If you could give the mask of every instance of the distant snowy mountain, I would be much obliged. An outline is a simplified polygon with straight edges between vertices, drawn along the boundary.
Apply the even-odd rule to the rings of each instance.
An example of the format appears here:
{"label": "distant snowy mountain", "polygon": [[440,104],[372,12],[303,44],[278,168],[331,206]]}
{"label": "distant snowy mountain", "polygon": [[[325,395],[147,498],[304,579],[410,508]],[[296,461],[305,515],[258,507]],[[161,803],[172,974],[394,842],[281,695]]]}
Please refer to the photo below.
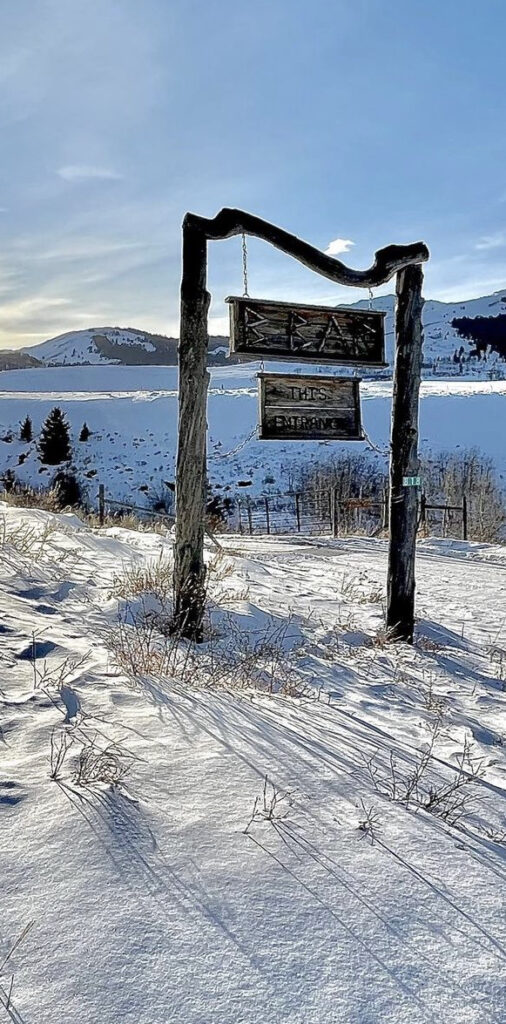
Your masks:
{"label": "distant snowy mountain", "polygon": [[[493,352],[481,343],[481,354],[487,354],[487,360],[477,359],[475,334],[481,338],[490,330],[491,341],[499,339],[500,345],[506,353],[506,288],[488,296],[455,303],[448,303],[429,299],[425,302],[423,314],[425,329],[424,359],[425,375],[430,374],[432,369],[453,374],[461,370],[453,361],[454,352],[462,350],[466,373],[478,376],[489,374],[495,363],[503,373],[506,364],[497,352]],[[29,356],[34,357],[44,365],[118,364],[123,365],[177,365],[177,339],[132,328],[105,327],[69,332],[22,351]],[[385,295],[373,299],[372,308],[386,311],[386,350],[388,363],[393,364],[395,295]],[[228,365],[237,361],[228,357],[228,337],[212,336],[209,340],[209,365]],[[368,308],[370,300],[364,299],[353,304],[353,308],[361,309]],[[464,321],[464,325],[452,325],[455,320]]]}
{"label": "distant snowy mountain", "polygon": [[[454,352],[462,347],[467,358],[476,347],[472,339],[459,333],[456,327],[451,325],[454,320],[497,317],[506,315],[506,288],[487,296],[455,303],[447,303],[436,300],[427,299],[424,304],[423,312],[424,334],[424,364],[434,363],[436,361],[452,361]],[[385,323],[387,360],[392,365],[394,348],[394,317],[395,295],[387,295],[372,299],[372,309],[386,311],[387,315]],[[365,299],[353,304],[353,308],[362,309],[369,309],[369,300]],[[506,344],[506,325],[503,338]]]}
{"label": "distant snowy mountain", "polygon": [[[177,365],[177,339],[133,328],[103,327],[69,332],[22,351],[37,359],[44,365],[82,365],[107,364],[130,365]],[[228,339],[224,337],[211,337],[209,349],[209,362],[214,365],[224,364],[228,348]]]}

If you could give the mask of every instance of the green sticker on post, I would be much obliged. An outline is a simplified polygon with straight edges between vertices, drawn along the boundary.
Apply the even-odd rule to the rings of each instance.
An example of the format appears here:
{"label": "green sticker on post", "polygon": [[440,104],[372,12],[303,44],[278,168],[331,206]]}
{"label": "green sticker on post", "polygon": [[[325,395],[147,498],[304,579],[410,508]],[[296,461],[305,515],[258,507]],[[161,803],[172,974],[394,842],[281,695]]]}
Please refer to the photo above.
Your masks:
{"label": "green sticker on post", "polygon": [[408,476],[403,478],[403,487],[421,487],[421,476]]}

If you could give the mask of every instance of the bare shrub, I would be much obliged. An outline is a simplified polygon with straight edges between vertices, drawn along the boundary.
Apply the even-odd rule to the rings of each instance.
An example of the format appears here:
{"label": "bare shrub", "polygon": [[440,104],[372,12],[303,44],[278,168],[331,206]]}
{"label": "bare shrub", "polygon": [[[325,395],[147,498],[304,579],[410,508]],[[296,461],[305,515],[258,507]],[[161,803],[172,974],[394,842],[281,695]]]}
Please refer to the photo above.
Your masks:
{"label": "bare shrub", "polygon": [[116,744],[112,744],[104,749],[100,749],[94,742],[89,742],[81,747],[73,777],[74,785],[86,787],[101,783],[115,787],[120,785],[131,767],[131,761],[126,760],[123,752]]}
{"label": "bare shrub", "polygon": [[256,797],[253,806],[252,812],[249,820],[244,830],[244,834],[248,834],[252,825],[256,823],[268,822],[274,825],[287,818],[292,802],[292,793],[288,792],[284,793],[279,789],[269,780],[265,774],[262,794]]}
{"label": "bare shrub", "polygon": [[[499,482],[493,460],[475,448],[461,452],[444,452],[423,457],[421,463],[425,493],[436,503],[461,506],[464,493],[468,501],[468,534],[470,539],[485,542],[497,542],[505,539],[506,515],[506,503],[504,491]],[[450,536],[459,530],[461,523],[460,512],[446,512],[438,522],[431,516],[429,533]]]}
{"label": "bare shrub", "polygon": [[120,575],[114,576],[111,589],[111,596],[130,598],[151,594],[163,605],[171,598],[173,586],[173,561],[161,552],[159,558],[141,566],[132,566],[128,568]]}
{"label": "bare shrub", "polygon": [[50,777],[53,781],[57,781],[61,778],[67,755],[74,742],[75,737],[67,729],[63,730],[59,727],[54,727],[51,733],[50,744]]}
{"label": "bare shrub", "polygon": [[436,722],[432,729],[430,742],[414,763],[409,767],[405,762],[400,763],[391,751],[388,770],[382,770],[372,757],[365,762],[368,775],[376,791],[393,801],[398,802],[411,809],[424,810],[442,819],[452,826],[456,826],[469,809],[470,799],[469,787],[483,777],[483,767],[482,762],[473,757],[471,745],[466,737],[461,753],[457,756],[458,766],[450,780],[441,780],[437,772],[434,756],[434,747],[439,734],[440,723]]}
{"label": "bare shrub", "polygon": [[360,803],[362,814],[357,826],[358,830],[363,833],[363,837],[367,836],[371,841],[371,845],[378,838],[381,832],[381,823],[378,811],[374,806],[366,806],[362,800]]}

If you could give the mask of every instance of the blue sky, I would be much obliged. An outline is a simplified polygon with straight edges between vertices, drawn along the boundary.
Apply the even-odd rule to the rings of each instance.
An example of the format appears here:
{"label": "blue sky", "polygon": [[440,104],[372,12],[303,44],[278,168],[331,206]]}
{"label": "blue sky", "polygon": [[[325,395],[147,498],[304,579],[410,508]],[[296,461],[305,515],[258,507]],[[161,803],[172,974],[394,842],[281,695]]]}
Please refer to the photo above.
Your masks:
{"label": "blue sky", "polygon": [[[212,216],[222,206],[239,206],[272,220],[324,249],[339,239],[349,242],[342,258],[355,267],[370,264],[374,250],[390,242],[427,241],[433,256],[426,275],[426,295],[448,299],[477,296],[506,286],[506,96],[504,62],[506,4],[499,0],[205,0],[2,0],[0,7],[0,114],[2,149],[0,169],[0,347],[26,346],[67,330],[119,323],[177,335],[181,221],[186,209]],[[250,294],[331,303],[360,297],[315,275],[254,239],[249,246]],[[242,291],[240,239],[210,245],[211,334],[226,330],[225,295]]]}

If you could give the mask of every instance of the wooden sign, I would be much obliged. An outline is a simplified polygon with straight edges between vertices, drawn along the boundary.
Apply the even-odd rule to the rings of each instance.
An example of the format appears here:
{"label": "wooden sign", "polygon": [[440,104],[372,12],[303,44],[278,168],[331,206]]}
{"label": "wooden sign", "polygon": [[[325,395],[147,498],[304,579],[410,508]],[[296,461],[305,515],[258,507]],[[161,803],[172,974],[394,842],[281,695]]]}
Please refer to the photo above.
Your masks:
{"label": "wooden sign", "polygon": [[359,379],[313,375],[309,376],[262,373],[258,375],[259,383],[260,422],[259,437],[266,440],[362,440],[359,385]]}
{"label": "wooden sign", "polygon": [[230,353],[242,358],[268,358],[276,360],[305,361],[359,365],[385,366],[384,312],[319,306],[297,305],[291,303],[267,301],[242,297],[230,297],[225,300],[230,304]]}

